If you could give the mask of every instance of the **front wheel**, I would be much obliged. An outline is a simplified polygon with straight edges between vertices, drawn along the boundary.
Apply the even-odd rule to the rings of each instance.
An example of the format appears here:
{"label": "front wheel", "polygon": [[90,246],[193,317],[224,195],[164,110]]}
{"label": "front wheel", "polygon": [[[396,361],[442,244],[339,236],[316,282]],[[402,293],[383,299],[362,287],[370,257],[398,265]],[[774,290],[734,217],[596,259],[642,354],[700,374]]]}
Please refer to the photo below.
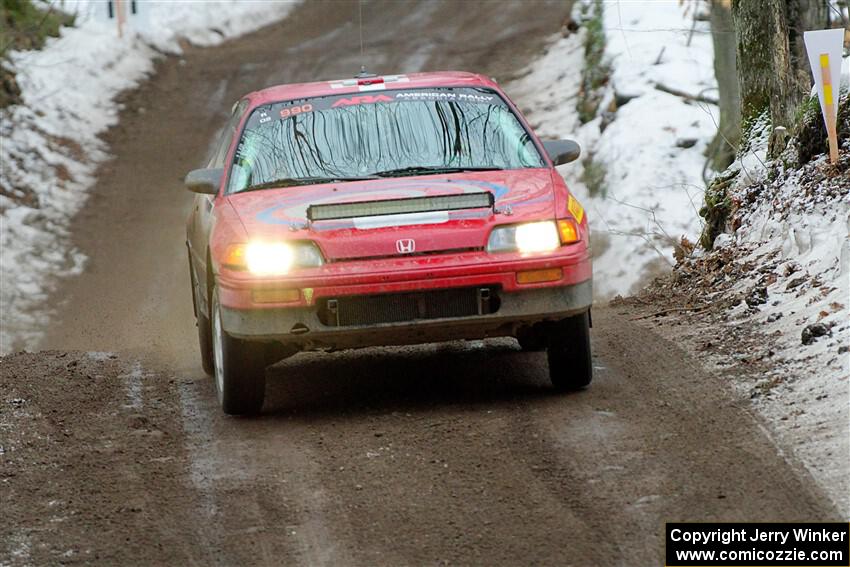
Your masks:
{"label": "front wheel", "polygon": [[589,312],[564,319],[554,324],[550,331],[548,351],[548,356],[550,379],[554,387],[560,391],[569,391],[578,390],[585,387],[591,383],[593,375],[590,335],[590,325]]}
{"label": "front wheel", "polygon": [[233,415],[258,413],[262,408],[265,392],[265,353],[263,343],[254,343],[233,338],[224,331],[221,321],[221,307],[219,302],[218,289],[214,288],[212,296],[212,335],[215,383],[219,402],[224,412]]}

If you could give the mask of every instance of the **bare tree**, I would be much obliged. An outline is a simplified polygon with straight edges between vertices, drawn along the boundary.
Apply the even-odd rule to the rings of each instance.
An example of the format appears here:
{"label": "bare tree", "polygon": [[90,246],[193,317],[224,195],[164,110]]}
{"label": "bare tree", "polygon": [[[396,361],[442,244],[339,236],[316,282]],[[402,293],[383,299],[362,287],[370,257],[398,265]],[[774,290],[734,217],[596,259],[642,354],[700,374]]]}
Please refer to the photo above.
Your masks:
{"label": "bare tree", "polygon": [[830,17],[828,0],[786,0],[786,16],[788,24],[789,40],[792,67],[795,71],[795,78],[798,88],[805,95],[809,91],[811,84],[811,70],[809,65],[803,37],[804,31],[829,28]]}
{"label": "bare tree", "polygon": [[732,0],[732,15],[735,28],[738,75],[741,94],[742,126],[745,138],[750,127],[766,112],[773,128],[768,149],[769,156],[776,156],[784,147],[784,136],[777,135],[777,126],[792,129],[796,107],[809,92],[811,81],[803,39],[803,31],[828,27],[829,9],[826,0]]}
{"label": "bare tree", "polygon": [[783,140],[776,133],[776,128],[781,126],[790,129],[793,122],[794,112],[800,96],[797,90],[797,83],[792,66],[785,0],[732,0],[732,13],[736,33],[738,74],[741,93],[742,129],[745,137],[766,112],[773,130],[768,149],[769,156],[781,152]]}
{"label": "bare tree", "polygon": [[712,168],[719,171],[724,169],[734,160],[741,139],[741,100],[736,61],[736,39],[732,15],[731,0],[711,0],[710,11],[710,21],[714,52],[714,64],[715,76],[718,84],[720,117],[718,132],[708,149],[707,154]]}

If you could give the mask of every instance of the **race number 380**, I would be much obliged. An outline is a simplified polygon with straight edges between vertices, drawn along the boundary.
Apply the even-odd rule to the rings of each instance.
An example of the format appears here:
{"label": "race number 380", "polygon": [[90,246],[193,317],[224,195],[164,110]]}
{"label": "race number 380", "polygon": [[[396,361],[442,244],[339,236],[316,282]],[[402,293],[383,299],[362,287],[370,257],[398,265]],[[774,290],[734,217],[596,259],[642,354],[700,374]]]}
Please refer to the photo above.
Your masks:
{"label": "race number 380", "polygon": [[285,118],[295,116],[299,114],[311,112],[313,109],[313,105],[308,103],[300,106],[294,106],[282,109],[280,112],[280,117]]}

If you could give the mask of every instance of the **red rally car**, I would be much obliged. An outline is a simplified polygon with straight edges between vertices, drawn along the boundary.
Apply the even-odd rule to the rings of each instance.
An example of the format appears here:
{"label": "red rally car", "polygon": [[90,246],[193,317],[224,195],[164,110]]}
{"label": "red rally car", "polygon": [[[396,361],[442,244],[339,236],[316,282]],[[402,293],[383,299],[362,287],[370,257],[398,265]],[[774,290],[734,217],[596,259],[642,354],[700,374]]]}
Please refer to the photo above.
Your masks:
{"label": "red rally car", "polygon": [[222,409],[229,414],[257,413],[263,405],[266,366],[297,351],[351,348],[505,336],[515,336],[524,349],[547,349],[551,381],[558,390],[574,390],[588,385],[592,378],[590,341],[591,265],[587,216],[554,167],[577,159],[581,149],[571,140],[540,142],[515,106],[492,80],[477,74],[446,72],[388,76],[360,75],[348,80],[276,86],[247,95],[236,103],[213,156],[205,168],[189,172],[184,183],[196,194],[187,229],[190,273],[204,370],[213,375]]}

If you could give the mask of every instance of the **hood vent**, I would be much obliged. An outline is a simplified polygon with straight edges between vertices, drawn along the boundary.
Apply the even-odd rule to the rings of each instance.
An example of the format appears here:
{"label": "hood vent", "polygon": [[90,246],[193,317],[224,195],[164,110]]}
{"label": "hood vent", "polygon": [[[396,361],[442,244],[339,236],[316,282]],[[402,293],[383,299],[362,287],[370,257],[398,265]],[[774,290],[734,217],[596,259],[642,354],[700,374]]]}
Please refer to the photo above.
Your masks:
{"label": "hood vent", "polygon": [[488,192],[466,193],[454,195],[430,196],[384,200],[347,203],[337,203],[317,205],[310,205],[307,210],[307,217],[312,222],[367,217],[449,211],[465,209],[493,208],[494,202],[493,194]]}

